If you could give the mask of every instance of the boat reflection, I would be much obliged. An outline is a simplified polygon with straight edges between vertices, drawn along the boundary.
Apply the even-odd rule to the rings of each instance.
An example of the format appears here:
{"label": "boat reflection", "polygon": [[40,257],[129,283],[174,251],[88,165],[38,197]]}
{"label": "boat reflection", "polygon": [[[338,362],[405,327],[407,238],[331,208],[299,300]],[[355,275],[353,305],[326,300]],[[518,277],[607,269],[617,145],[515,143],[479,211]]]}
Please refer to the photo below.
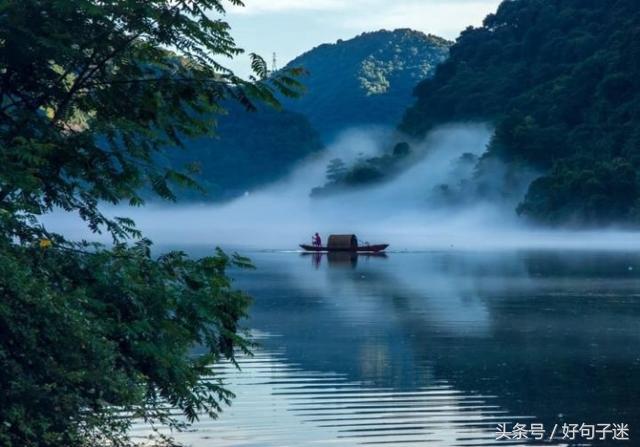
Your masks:
{"label": "boat reflection", "polygon": [[[510,444],[494,439],[497,423],[542,423],[550,430],[557,424],[632,423],[640,418],[640,261],[639,255],[540,253],[439,253],[396,253],[392,257],[318,253],[297,256],[286,253],[268,253],[251,256],[258,269],[239,273],[236,284],[254,297],[249,326],[260,338],[256,356],[242,359],[242,371],[231,365],[219,365],[216,377],[230,383],[237,396],[230,411],[217,421],[200,423],[186,440],[195,447],[230,446],[330,445],[350,447],[356,445],[498,446]],[[311,267],[303,256],[310,256]],[[549,442],[544,445],[569,445]]]}
{"label": "boat reflection", "polygon": [[[494,403],[514,415],[529,415],[546,424],[636,420],[640,411],[640,334],[638,323],[640,319],[640,256],[607,254],[509,253],[465,253],[400,254],[385,262],[377,262],[379,258],[338,258],[310,269],[290,258],[279,265],[269,264],[269,274],[288,272],[279,278],[277,290],[266,291],[261,283],[245,284],[258,299],[252,311],[254,327],[279,337],[264,342],[266,346],[280,350],[289,361],[307,370],[342,374],[351,381],[408,392],[443,379],[462,392],[494,396]],[[281,315],[295,316],[282,324]]]}
{"label": "boat reflection", "polygon": [[311,259],[312,266],[316,269],[320,269],[322,265],[322,259],[326,257],[328,262],[328,266],[334,268],[346,268],[344,267],[355,269],[358,265],[359,258],[363,258],[367,259],[372,258],[386,259],[388,257],[386,253],[382,252],[378,253],[337,252],[329,252],[325,253],[317,252],[303,252],[300,256],[312,258]]}

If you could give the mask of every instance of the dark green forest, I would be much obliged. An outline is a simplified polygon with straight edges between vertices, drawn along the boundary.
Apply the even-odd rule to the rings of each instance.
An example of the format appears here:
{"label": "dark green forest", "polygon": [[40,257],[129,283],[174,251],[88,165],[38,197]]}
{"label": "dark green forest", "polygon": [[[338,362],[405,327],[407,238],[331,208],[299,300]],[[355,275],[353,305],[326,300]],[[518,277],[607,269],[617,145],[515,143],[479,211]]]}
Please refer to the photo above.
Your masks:
{"label": "dark green forest", "polygon": [[183,151],[171,151],[166,154],[168,164],[176,167],[185,166],[194,168],[194,178],[204,190],[202,192],[186,188],[179,191],[180,198],[184,200],[197,200],[216,201],[232,199],[285,176],[295,164],[306,157],[323,149],[323,144],[319,135],[304,116],[287,110],[262,106],[256,111],[250,111],[237,104],[230,103],[226,106],[228,114],[217,117],[216,135],[212,137],[205,137],[185,142]]}
{"label": "dark green forest", "polygon": [[348,166],[341,158],[331,159],[326,169],[326,182],[323,186],[319,186],[312,189],[310,195],[314,197],[322,197],[340,193],[347,189],[364,187],[386,181],[395,174],[399,174],[405,169],[410,167],[415,158],[411,157],[412,151],[411,146],[405,142],[400,142],[395,145],[390,153],[368,158],[361,157],[353,163]]}
{"label": "dark green forest", "polygon": [[[524,165],[545,174],[532,183],[517,212],[539,222],[554,224],[600,225],[618,222],[637,224],[640,214],[640,190],[637,172],[640,165],[640,9],[636,0],[517,0],[503,2],[496,13],[488,16],[482,27],[465,30],[450,51],[450,58],[439,66],[434,77],[420,83],[415,90],[416,102],[405,114],[400,129],[413,137],[422,137],[435,126],[443,123],[485,120],[495,124],[496,132],[486,158],[499,158],[507,162],[515,172]],[[477,166],[481,172],[486,159]]]}
{"label": "dark green forest", "polygon": [[[320,150],[339,132],[360,125],[373,125],[396,126],[411,99],[411,92],[418,82],[432,75],[436,66],[446,58],[450,41],[411,30],[404,29],[392,31],[383,30],[363,34],[352,39],[319,46],[303,54],[289,63],[288,67],[303,67],[306,74],[299,79],[305,86],[303,96],[290,100],[285,97],[279,98],[284,106],[282,110],[262,107],[258,113],[244,110],[239,106],[229,106],[229,116],[216,116],[217,129],[215,138],[205,137],[185,142],[185,151],[169,151],[167,162],[173,166],[180,167],[193,162],[198,173],[193,175],[204,189],[204,193],[186,189],[179,190],[180,199],[216,201],[231,199],[285,176],[295,164],[309,155]],[[369,173],[364,171],[354,176],[355,182]]]}
{"label": "dark green forest", "polygon": [[352,39],[321,45],[307,52],[290,62],[289,67],[304,67],[307,73],[302,80],[306,87],[306,93],[296,101],[282,100],[287,108],[305,115],[327,143],[339,132],[356,126],[373,125],[396,126],[411,99],[411,92],[418,82],[433,75],[436,66],[447,57],[450,42],[438,37],[407,29],[399,29],[394,31],[381,30],[362,34]]}
{"label": "dark green forest", "polygon": [[[158,254],[127,216],[113,217],[102,212],[105,205],[143,206],[149,191],[168,201],[176,200],[176,187],[197,186],[190,172],[160,162],[165,151],[176,151],[189,140],[215,135],[216,117],[239,110],[228,106],[232,101],[249,110],[278,105],[277,97],[300,94],[299,69],[269,74],[265,60],[251,54],[252,77],[245,81],[217,61],[241,54],[223,17],[225,6],[239,1],[199,0],[182,1],[158,0],[0,0],[0,397],[0,446],[23,447],[83,447],[132,445],[128,430],[135,419],[159,428],[182,429],[202,415],[215,416],[233,396],[220,382],[201,378],[212,375],[211,365],[249,350],[252,344],[238,322],[245,317],[251,298],[235,289],[227,274],[228,267],[251,267],[246,259],[211,248],[209,255],[196,260],[179,251]],[[92,232],[110,235],[114,244],[98,245],[49,231],[40,218],[55,211],[76,215]]]}

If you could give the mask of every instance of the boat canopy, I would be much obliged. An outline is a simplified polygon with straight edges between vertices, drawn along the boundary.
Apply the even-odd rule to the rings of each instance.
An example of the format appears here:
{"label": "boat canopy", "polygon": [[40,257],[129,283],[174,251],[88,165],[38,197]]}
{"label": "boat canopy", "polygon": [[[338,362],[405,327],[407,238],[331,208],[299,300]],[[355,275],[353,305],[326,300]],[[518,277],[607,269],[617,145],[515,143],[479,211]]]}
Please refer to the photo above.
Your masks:
{"label": "boat canopy", "polygon": [[358,241],[356,236],[352,234],[348,235],[330,235],[328,239],[328,250],[357,250],[358,246]]}

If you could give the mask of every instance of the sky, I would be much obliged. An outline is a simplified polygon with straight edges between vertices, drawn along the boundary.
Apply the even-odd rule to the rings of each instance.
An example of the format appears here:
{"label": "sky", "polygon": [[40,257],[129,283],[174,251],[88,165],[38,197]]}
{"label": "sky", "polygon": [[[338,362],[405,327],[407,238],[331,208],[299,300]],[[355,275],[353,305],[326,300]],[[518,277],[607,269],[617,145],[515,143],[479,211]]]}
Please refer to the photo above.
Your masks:
{"label": "sky", "polygon": [[[323,43],[332,43],[339,39],[348,39],[365,32],[383,29],[410,28],[453,40],[469,25],[479,26],[486,15],[496,10],[501,0],[244,0],[245,7],[228,6],[226,19],[232,27],[232,34],[239,46],[249,52],[258,53],[270,61],[273,53],[277,54],[278,66],[282,67],[293,58]],[[232,61],[221,61],[244,77],[248,74],[248,56],[243,55]]]}

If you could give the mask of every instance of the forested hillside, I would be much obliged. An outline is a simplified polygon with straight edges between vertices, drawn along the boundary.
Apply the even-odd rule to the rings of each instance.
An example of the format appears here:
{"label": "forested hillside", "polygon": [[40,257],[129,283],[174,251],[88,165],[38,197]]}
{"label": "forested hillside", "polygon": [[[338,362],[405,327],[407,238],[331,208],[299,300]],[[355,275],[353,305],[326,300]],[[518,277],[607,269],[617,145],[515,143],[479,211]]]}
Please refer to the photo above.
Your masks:
{"label": "forested hillside", "polygon": [[304,114],[327,142],[340,131],[358,125],[381,125],[396,126],[411,99],[411,92],[418,82],[432,75],[436,66],[446,58],[450,43],[441,38],[406,29],[393,31],[379,31],[362,34],[352,39],[319,46],[293,60],[288,67],[304,67],[309,73],[302,81],[307,86],[307,92],[302,98],[285,102],[290,109]]}
{"label": "forested hillside", "polygon": [[422,82],[414,91],[418,101],[405,113],[400,129],[412,136],[421,137],[436,125],[452,121],[489,120],[495,123],[497,130],[489,149],[490,156],[502,158],[512,166],[524,165],[532,167],[546,174],[533,183],[518,211],[537,220],[549,223],[576,223],[597,224],[638,221],[640,191],[637,172],[640,165],[640,9],[636,0],[517,0],[503,2],[496,14],[487,16],[482,27],[466,29],[450,51],[450,58],[439,67],[435,76]]}
{"label": "forested hillside", "polygon": [[232,198],[282,177],[288,173],[296,163],[312,153],[322,149],[323,145],[318,134],[311,126],[306,118],[298,113],[266,107],[262,107],[256,112],[248,111],[239,105],[229,104],[229,114],[219,117],[215,137],[207,137],[186,142],[184,151],[172,151],[167,154],[171,164],[177,167],[193,164],[198,173],[194,176],[205,190],[204,194],[185,189],[181,192],[181,197],[197,200],[222,200]]}
{"label": "forested hillside", "polygon": [[179,194],[183,198],[198,200],[223,200],[235,197],[286,175],[298,161],[323,148],[322,138],[327,142],[339,131],[358,125],[379,125],[396,126],[411,99],[411,92],[419,81],[432,75],[436,66],[446,58],[450,43],[440,38],[409,30],[367,32],[351,40],[322,45],[302,55],[290,63],[288,67],[303,67],[308,74],[300,79],[306,88],[305,94],[300,98],[293,99],[281,98],[286,108],[281,111],[263,107],[258,113],[249,112],[238,106],[233,106],[228,117],[219,117],[215,138],[204,138],[186,143],[186,151],[170,153],[169,164],[179,167],[194,162],[200,172],[196,177],[205,190],[205,194],[186,189]]}

